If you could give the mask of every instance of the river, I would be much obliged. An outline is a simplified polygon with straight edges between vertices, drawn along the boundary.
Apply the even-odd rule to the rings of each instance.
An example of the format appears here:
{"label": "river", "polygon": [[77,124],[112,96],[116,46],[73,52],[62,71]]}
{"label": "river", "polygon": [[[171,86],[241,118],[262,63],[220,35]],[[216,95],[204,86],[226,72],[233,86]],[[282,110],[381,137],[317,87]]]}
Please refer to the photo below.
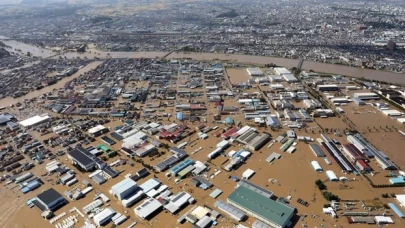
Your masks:
{"label": "river", "polygon": [[36,97],[38,97],[45,93],[51,92],[55,89],[63,88],[66,82],[78,77],[82,74],[87,72],[95,68],[103,62],[101,61],[94,61],[96,62],[92,62],[85,66],[79,69],[76,73],[71,76],[63,78],[63,79],[58,81],[57,83],[50,86],[45,87],[39,90],[36,90],[32,91],[25,95],[17,98],[7,97],[0,100],[0,106],[8,106],[12,104],[14,104],[18,102],[22,102],[26,99],[30,99]]}
{"label": "river", "polygon": [[[374,80],[385,81],[391,83],[405,84],[405,74],[396,73],[387,71],[380,71],[369,69],[317,62],[309,61],[305,61],[302,68],[305,70],[312,70],[325,73],[343,75],[361,78],[363,77],[370,80]],[[282,66],[291,67],[297,66],[299,60],[285,58],[261,56],[257,56],[233,54],[196,53],[189,53],[175,52],[168,56],[168,58],[189,58],[197,60],[212,60],[216,59],[221,60],[226,60],[232,62],[261,64],[272,63]],[[107,58],[152,58],[161,57],[168,53],[164,52],[109,52],[97,51],[91,50],[93,51],[81,54],[74,52],[65,53],[60,56],[68,58],[85,57],[89,59],[98,58],[102,59]],[[4,41],[4,43],[12,47],[12,49],[21,49],[23,54],[29,51],[36,56],[40,56],[44,58],[58,58],[60,57],[50,50],[36,47],[35,46],[11,40]]]}

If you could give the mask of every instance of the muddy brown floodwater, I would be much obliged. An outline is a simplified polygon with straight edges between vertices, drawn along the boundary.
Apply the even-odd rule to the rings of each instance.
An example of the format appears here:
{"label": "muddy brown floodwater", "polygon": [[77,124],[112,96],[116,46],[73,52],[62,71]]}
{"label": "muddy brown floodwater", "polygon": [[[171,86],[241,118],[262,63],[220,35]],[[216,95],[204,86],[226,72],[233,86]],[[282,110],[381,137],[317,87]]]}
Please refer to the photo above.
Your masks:
{"label": "muddy brown floodwater", "polygon": [[1,99],[0,100],[0,106],[8,106],[15,103],[24,101],[26,99],[37,97],[45,93],[47,93],[53,91],[54,89],[58,89],[63,87],[65,83],[73,79],[78,77],[82,74],[87,72],[95,68],[103,62],[101,61],[95,61],[97,62],[92,62],[82,68],[79,69],[76,73],[69,77],[66,77],[59,81],[55,84],[50,86],[44,87],[43,89],[37,90],[32,91],[25,95],[17,98],[8,97]]}
{"label": "muddy brown floodwater", "polygon": [[[317,72],[321,72],[326,73],[343,75],[360,78],[363,77],[367,79],[384,81],[392,83],[396,83],[405,84],[405,74],[396,73],[387,71],[382,71],[353,67],[309,61],[304,61],[302,68],[306,70],[313,70]],[[288,67],[296,67],[298,64],[298,59],[291,59],[274,57],[260,56],[243,55],[235,54],[224,54],[202,53],[174,53],[170,55],[169,54],[168,58],[191,58],[197,60],[227,60],[233,62],[245,63],[258,64],[264,65],[265,64],[273,63],[277,65]]]}
{"label": "muddy brown floodwater", "polygon": [[[30,52],[35,56],[46,58],[52,57],[57,58],[60,56],[68,58],[84,57],[91,58],[153,58],[166,56],[167,52],[113,52],[93,51],[81,54],[74,52],[70,52],[58,55],[50,50],[41,48],[35,46],[12,40],[4,40],[3,42],[11,47],[12,50],[20,49],[22,53]],[[313,70],[319,72],[344,75],[353,77],[364,78],[372,80],[378,80],[392,83],[405,84],[405,74],[397,73],[386,71],[382,71],[339,65],[308,61],[304,61],[302,68],[306,70]],[[169,55],[168,58],[188,58],[196,60],[224,60],[234,62],[256,64],[264,64],[273,63],[277,65],[289,67],[294,67],[298,65],[298,59],[290,59],[277,57],[259,56],[232,54],[197,53],[190,53],[176,52]]]}

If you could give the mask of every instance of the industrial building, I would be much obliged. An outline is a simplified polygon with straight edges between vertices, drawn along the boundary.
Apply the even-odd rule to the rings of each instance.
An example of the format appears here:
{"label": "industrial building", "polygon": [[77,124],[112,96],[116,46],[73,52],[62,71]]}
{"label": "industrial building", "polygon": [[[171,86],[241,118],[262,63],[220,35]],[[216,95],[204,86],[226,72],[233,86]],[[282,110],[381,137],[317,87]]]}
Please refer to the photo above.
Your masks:
{"label": "industrial building", "polygon": [[367,172],[365,173],[372,171],[372,168],[366,163],[362,160],[357,160],[355,163],[356,167],[362,172]]}
{"label": "industrial building", "polygon": [[298,79],[292,74],[283,74],[282,76],[285,81],[289,83],[293,83],[298,82]]}
{"label": "industrial building", "polygon": [[343,144],[343,150],[342,150],[346,155],[346,157],[349,157],[352,161],[363,160],[363,161],[367,160],[367,157],[356,148],[353,144],[349,143],[345,144]]}
{"label": "industrial building", "polygon": [[102,170],[103,173],[110,178],[114,178],[118,176],[119,174],[120,173],[113,169],[109,166],[101,159],[92,154],[90,151],[93,150],[93,146],[86,149],[80,146],[77,146],[76,148],[68,152],[68,157],[72,162],[73,164],[77,166],[83,170],[88,172],[93,170],[96,169]]}
{"label": "industrial building", "polygon": [[317,85],[317,90],[318,90],[322,92],[329,91],[339,91],[340,89],[337,85],[333,84],[329,84],[325,85]]}
{"label": "industrial building", "polygon": [[41,211],[54,211],[67,203],[67,201],[62,195],[52,188],[49,189],[44,191],[38,195],[37,194],[36,200],[33,201],[33,204],[38,207]]}
{"label": "industrial building", "polygon": [[173,155],[167,158],[163,161],[155,166],[156,169],[161,172],[166,170],[175,164],[183,159],[188,156],[186,152],[183,150],[176,147],[172,147],[169,151],[173,153]]}
{"label": "industrial building", "polygon": [[132,195],[138,188],[137,183],[133,180],[129,178],[125,178],[125,179],[119,182],[111,187],[110,193],[116,197],[121,201]]}
{"label": "industrial building", "polygon": [[229,195],[227,199],[227,203],[243,211],[249,215],[273,227],[280,228],[288,227],[292,224],[291,220],[295,212],[295,208],[280,202],[275,201],[264,196],[263,195],[243,186],[239,186]]}
{"label": "industrial building", "polygon": [[260,68],[256,67],[252,68],[247,68],[247,73],[250,75],[248,76],[255,77],[260,77],[265,75]]}
{"label": "industrial building", "polygon": [[96,137],[106,133],[110,130],[102,125],[98,125],[94,127],[89,129],[88,132],[88,133],[94,137]]}
{"label": "industrial building", "polygon": [[249,181],[245,180],[242,180],[237,183],[237,187],[242,186],[247,188],[269,199],[271,199],[273,196],[274,195],[273,192],[270,191]]}
{"label": "industrial building", "polygon": [[323,157],[327,156],[325,154],[319,145],[315,144],[309,144],[309,146],[312,152],[318,157]]}
{"label": "industrial building", "polygon": [[355,93],[353,94],[353,98],[357,98],[363,100],[378,100],[379,98],[379,97],[376,93],[370,92],[366,92],[368,93]]}
{"label": "industrial building", "polygon": [[363,138],[360,134],[357,134],[353,136],[351,135],[347,137],[348,141],[352,143],[358,150],[369,157],[370,157],[369,153],[370,154],[375,157],[375,158],[383,170],[396,170],[397,168],[393,162],[389,160],[387,156],[380,151],[378,150]]}
{"label": "industrial building", "polygon": [[134,209],[134,213],[139,217],[142,219],[146,219],[147,220],[154,216],[154,215],[162,209],[162,204],[157,200],[153,198],[148,198],[150,199],[147,199],[139,206]]}
{"label": "industrial building", "polygon": [[355,104],[358,106],[361,106],[366,104],[363,100],[359,98],[353,97],[352,100],[354,103]]}
{"label": "industrial building", "polygon": [[146,181],[142,184],[139,187],[146,193],[147,193],[153,189],[155,189],[157,188],[161,185],[161,181],[156,178],[152,178]]}
{"label": "industrial building", "polygon": [[281,76],[285,74],[291,74],[291,73],[287,68],[283,67],[276,67],[275,66],[274,71],[276,74]]}
{"label": "industrial building", "polygon": [[190,203],[190,199],[193,200],[194,200],[190,194],[186,192],[180,192],[174,196],[173,197],[168,204],[165,205],[164,208],[173,214],[177,212],[184,207]]}
{"label": "industrial building", "polygon": [[50,120],[52,118],[47,114],[43,114],[41,115],[37,115],[30,118],[24,120],[18,123],[23,127],[32,127],[42,123],[44,123]]}
{"label": "industrial building", "polygon": [[233,219],[238,222],[239,222],[245,219],[246,218],[246,214],[241,210],[223,201],[219,200],[217,200],[214,204],[217,208],[224,212]]}
{"label": "industrial building", "polygon": [[247,148],[251,150],[256,151],[260,149],[262,147],[268,142],[271,140],[271,135],[270,135],[267,133],[261,133],[263,134],[256,136],[248,145],[247,143]]}
{"label": "industrial building", "polygon": [[94,222],[97,226],[101,226],[106,224],[111,221],[111,219],[116,213],[111,207],[107,207],[109,208],[106,208],[97,214],[93,217]]}

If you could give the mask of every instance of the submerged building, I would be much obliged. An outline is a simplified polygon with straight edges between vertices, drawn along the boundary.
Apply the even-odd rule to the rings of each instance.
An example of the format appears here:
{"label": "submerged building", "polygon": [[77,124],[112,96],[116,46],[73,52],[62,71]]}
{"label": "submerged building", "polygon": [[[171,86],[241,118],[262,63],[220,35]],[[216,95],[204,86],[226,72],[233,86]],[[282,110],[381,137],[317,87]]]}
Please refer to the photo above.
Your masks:
{"label": "submerged building", "polygon": [[295,212],[295,208],[269,198],[251,188],[248,188],[244,186],[239,186],[229,195],[227,199],[227,203],[243,211],[248,215],[253,217],[272,227],[279,228],[289,227],[292,223],[291,224],[291,220]]}

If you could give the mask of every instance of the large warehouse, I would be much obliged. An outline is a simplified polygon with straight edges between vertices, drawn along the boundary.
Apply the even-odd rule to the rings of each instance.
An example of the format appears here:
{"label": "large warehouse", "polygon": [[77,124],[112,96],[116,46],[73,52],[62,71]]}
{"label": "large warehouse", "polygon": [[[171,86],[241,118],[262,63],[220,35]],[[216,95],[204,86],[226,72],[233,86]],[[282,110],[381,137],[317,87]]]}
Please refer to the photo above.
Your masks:
{"label": "large warehouse", "polygon": [[370,92],[365,92],[363,93],[355,93],[354,92],[353,97],[356,98],[363,100],[378,100],[379,98],[379,97],[376,93]]}
{"label": "large warehouse", "polygon": [[37,115],[30,118],[24,120],[18,123],[24,127],[31,127],[45,122],[49,121],[51,117],[47,114],[43,114],[41,115]]}
{"label": "large warehouse", "polygon": [[264,196],[258,192],[250,189],[243,186],[239,186],[229,195],[227,199],[227,203],[241,210],[251,216],[263,222],[272,227],[278,228],[282,228],[287,227],[291,225],[291,219],[295,212],[295,208],[289,206],[279,202],[275,201]]}
{"label": "large warehouse", "polygon": [[115,196],[120,200],[126,199],[127,197],[132,195],[138,188],[137,183],[133,180],[129,178],[125,178],[125,179],[119,182],[113,186],[111,188],[110,193]]}
{"label": "large warehouse", "polygon": [[247,68],[247,72],[250,76],[255,77],[260,77],[265,75],[260,68],[256,67],[254,68]]}
{"label": "large warehouse", "polygon": [[38,195],[37,194],[36,200],[32,202],[42,211],[47,211],[45,210],[54,211],[68,202],[62,195],[52,188],[49,189],[44,191]]}
{"label": "large warehouse", "polygon": [[341,89],[336,85],[334,84],[327,84],[325,85],[317,85],[317,89],[322,92],[325,91],[337,91]]}

